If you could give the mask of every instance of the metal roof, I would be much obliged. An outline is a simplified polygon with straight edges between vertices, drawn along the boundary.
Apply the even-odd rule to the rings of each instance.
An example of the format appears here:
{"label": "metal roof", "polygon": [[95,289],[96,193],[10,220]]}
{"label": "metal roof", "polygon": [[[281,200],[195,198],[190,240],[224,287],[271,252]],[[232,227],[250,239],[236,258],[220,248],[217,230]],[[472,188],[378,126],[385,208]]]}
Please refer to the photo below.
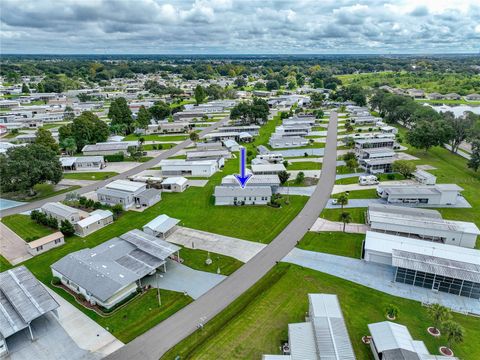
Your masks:
{"label": "metal roof", "polygon": [[147,275],[163,264],[168,256],[179,250],[179,247],[152,236],[146,234],[139,230],[132,230],[118,238],[114,238],[90,249],[84,249],[70,254],[51,265],[53,269],[88,291],[103,302],[120,290]]}
{"label": "metal roof", "polygon": [[318,354],[318,358],[322,360],[330,359],[343,360],[356,359],[354,353],[337,296],[330,294],[309,294],[310,314],[317,345]]}
{"label": "metal roof", "polygon": [[183,166],[187,167],[200,166],[212,166],[217,164],[216,160],[202,160],[188,161],[181,159],[165,159],[160,161],[159,165],[163,168],[165,166]]}
{"label": "metal roof", "polygon": [[399,267],[438,275],[480,283],[480,265],[432,256],[410,252],[402,250],[393,249],[392,256],[392,265],[395,267]]}
{"label": "metal roof", "polygon": [[409,215],[417,217],[434,218],[441,219],[441,215],[439,211],[430,209],[416,208],[412,208],[400,206],[391,205],[383,204],[369,204],[368,211],[382,212],[390,214]]}
{"label": "metal roof", "polygon": [[165,233],[171,229],[179,223],[181,221],[178,219],[172,218],[166,215],[167,214],[163,214],[158,216],[154,219],[145,225],[144,225],[143,229],[148,228],[161,233]]}
{"label": "metal roof", "polygon": [[288,325],[288,329],[290,349],[290,356],[292,360],[304,360],[309,359],[313,360],[318,359],[317,352],[315,337],[312,325],[309,321],[304,323],[294,323]]}
{"label": "metal roof", "polygon": [[388,321],[378,322],[379,323],[368,324],[368,327],[378,353],[382,353],[387,350],[399,349],[403,349],[415,352],[416,351],[412,343],[413,339],[409,332],[408,328],[406,326]]}
{"label": "metal roof", "polygon": [[181,186],[187,183],[188,183],[188,179],[184,177],[168,177],[162,181],[162,185],[172,185],[176,184]]}
{"label": "metal roof", "polygon": [[44,204],[41,208],[41,209],[57,215],[65,218],[70,216],[70,215],[79,213],[79,210],[69,206],[63,204],[58,202],[52,202]]}
{"label": "metal roof", "polygon": [[106,188],[110,190],[116,190],[125,192],[129,192],[133,193],[147,186],[146,185],[146,184],[142,182],[138,182],[126,180],[115,180],[105,186],[105,188]]}
{"label": "metal roof", "polygon": [[[278,186],[280,183],[280,179],[279,181],[278,175],[274,174],[270,175],[253,175],[248,182],[248,186],[252,186],[256,185],[261,186],[261,185],[268,186]],[[228,175],[224,177],[223,176],[221,184],[224,185],[238,185],[238,181],[236,179],[233,175]]]}
{"label": "metal roof", "polygon": [[113,216],[113,213],[107,210],[95,210],[87,217],[77,222],[76,226],[77,225],[81,227],[85,227],[94,223],[98,221],[102,220],[111,216]]}
{"label": "metal roof", "polygon": [[107,142],[92,144],[85,145],[82,149],[82,152],[95,151],[103,151],[126,150],[131,146],[138,146],[138,142],[136,141],[126,141],[124,142]]}
{"label": "metal roof", "polygon": [[13,334],[26,327],[30,322],[44,314],[59,307],[59,305],[48,292],[44,286],[39,282],[25,266],[20,266],[0,273],[0,333],[5,338]]}
{"label": "metal roof", "polygon": [[244,189],[239,186],[232,187],[232,186],[215,186],[214,197],[238,197],[255,196],[259,196],[270,197],[272,194],[271,188],[267,186],[251,186],[247,185]]}
{"label": "metal roof", "polygon": [[454,184],[450,184],[422,185],[411,185],[392,185],[382,186],[381,188],[390,195],[430,195],[439,194],[445,191],[462,191],[462,188]]}
{"label": "metal roof", "polygon": [[253,173],[257,172],[270,171],[285,171],[286,169],[284,165],[282,164],[259,164],[255,165],[251,165],[251,168]]}
{"label": "metal roof", "polygon": [[131,193],[123,191],[111,189],[109,189],[105,187],[104,187],[96,190],[97,194],[105,195],[106,196],[110,196],[118,198],[124,198],[122,199],[128,198],[131,194]]}

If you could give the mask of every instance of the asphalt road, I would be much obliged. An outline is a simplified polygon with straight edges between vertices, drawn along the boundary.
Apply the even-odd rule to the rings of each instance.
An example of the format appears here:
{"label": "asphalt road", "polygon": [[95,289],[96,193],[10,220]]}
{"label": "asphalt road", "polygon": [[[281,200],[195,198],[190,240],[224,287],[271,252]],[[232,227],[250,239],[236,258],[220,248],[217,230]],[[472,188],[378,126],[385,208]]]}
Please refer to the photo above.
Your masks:
{"label": "asphalt road", "polygon": [[294,248],[297,243],[314,223],[325,206],[330,196],[335,181],[336,167],[337,125],[338,117],[336,113],[332,113],[329,124],[326,147],[321,176],[314,192],[302,210],[288,226],[266,247],[248,262],[235,272],[209,291],[164,321],[105,358],[111,360],[129,360],[133,359],[152,360],[158,360],[172,347],[198,329],[199,323],[205,323],[223,310],[259,280]]}
{"label": "asphalt road", "polygon": [[[80,188],[72,191],[80,194],[84,194],[95,190],[115,180],[127,178],[129,176],[134,175],[140,172],[151,168],[158,164],[162,160],[174,155],[179,151],[187,147],[192,144],[192,141],[188,139],[180,143],[168,150],[152,159],[116,176]],[[58,195],[33,202],[27,203],[23,205],[3,210],[0,212],[0,216],[2,217],[31,210],[36,209],[49,202],[56,202],[64,200],[67,193]],[[213,131],[217,128],[225,124],[229,119],[229,115],[221,120],[204,129],[199,135],[201,137]]]}

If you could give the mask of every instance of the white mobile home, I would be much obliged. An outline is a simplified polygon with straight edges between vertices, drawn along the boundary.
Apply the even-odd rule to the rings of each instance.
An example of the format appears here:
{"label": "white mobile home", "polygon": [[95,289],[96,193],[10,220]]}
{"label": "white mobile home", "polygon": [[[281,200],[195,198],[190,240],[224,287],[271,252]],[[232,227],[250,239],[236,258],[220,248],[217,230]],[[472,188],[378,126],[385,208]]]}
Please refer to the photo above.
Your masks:
{"label": "white mobile home", "polygon": [[147,189],[147,184],[145,183],[125,180],[116,180],[99,189],[96,191],[98,200],[99,201],[104,204],[112,205],[121,204],[125,210],[134,206],[141,207],[147,207],[153,205],[161,200],[161,194],[159,190],[153,189]]}
{"label": "white mobile home", "polygon": [[112,155],[122,153],[126,156],[128,155],[128,147],[135,147],[139,146],[137,141],[126,141],[124,142],[106,142],[93,144],[89,145],[85,145],[82,149],[82,153],[85,155]]}
{"label": "white mobile home", "polygon": [[43,213],[56,219],[59,223],[64,220],[68,220],[69,222],[73,224],[80,220],[80,211],[74,208],[63,204],[58,202],[52,202],[44,204],[40,209]]}
{"label": "white mobile home", "polygon": [[377,194],[389,203],[418,204],[441,205],[452,205],[456,203],[460,193],[464,189],[454,184],[438,184],[436,185],[382,185],[377,188]]}
{"label": "white mobile home", "polygon": [[113,214],[111,211],[98,209],[90,213],[89,216],[79,221],[75,225],[75,232],[79,237],[84,237],[112,223],[113,223]]}
{"label": "white mobile home", "polygon": [[158,216],[147,224],[143,226],[143,231],[147,234],[164,239],[164,240],[177,229],[177,224],[181,221],[170,217],[164,214]]}
{"label": "white mobile home", "polygon": [[218,162],[214,160],[188,161],[180,159],[165,159],[167,160],[162,160],[159,164],[162,170],[162,175],[167,176],[173,176],[177,175],[186,176],[205,177],[209,177],[218,171]]}
{"label": "white mobile home", "polygon": [[278,175],[279,172],[286,171],[285,165],[281,164],[258,164],[256,165],[251,165],[252,173],[255,175]]}
{"label": "white mobile home", "polygon": [[65,243],[64,239],[64,235],[60,231],[56,232],[30,242],[26,243],[27,251],[33,256],[43,253],[53,248],[61,246]]}
{"label": "white mobile home", "polygon": [[188,179],[184,177],[169,177],[165,179],[164,179],[161,184],[162,188],[163,191],[172,192],[181,192],[185,191],[188,187]]}
{"label": "white mobile home", "polygon": [[226,186],[222,185],[215,187],[214,198],[215,196],[215,205],[266,205],[271,201],[272,191],[269,186],[251,186],[247,185],[244,189],[239,186]]}

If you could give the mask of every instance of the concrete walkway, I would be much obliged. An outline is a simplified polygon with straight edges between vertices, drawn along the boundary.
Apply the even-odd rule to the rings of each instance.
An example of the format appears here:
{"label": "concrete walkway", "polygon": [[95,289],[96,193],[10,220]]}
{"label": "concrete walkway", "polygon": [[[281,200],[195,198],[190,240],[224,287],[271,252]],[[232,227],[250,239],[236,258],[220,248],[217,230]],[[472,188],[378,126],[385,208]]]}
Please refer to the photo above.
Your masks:
{"label": "concrete walkway", "polygon": [[168,241],[189,248],[199,249],[233,257],[243,262],[247,262],[266,246],[265,244],[234,238],[207,232],[184,227],[178,227],[176,231],[168,237]]}
{"label": "concrete walkway", "polygon": [[394,272],[394,268],[390,266],[372,263],[362,260],[316,252],[308,251],[295,248],[281,261],[295,264],[345,279],[370,288],[375,289],[396,296],[426,303],[439,303],[458,312],[463,312],[467,311],[480,314],[480,302],[477,300],[429,290],[419,287],[403,284],[393,282]]}
{"label": "concrete walkway", "polygon": [[89,180],[69,179],[62,179],[59,183],[59,185],[70,186],[85,186],[93,184],[99,180]]}
{"label": "concrete walkway", "polygon": [[[314,232],[343,232],[343,223],[330,221],[319,217],[310,230]],[[365,224],[349,223],[351,224],[346,224],[345,229],[345,233],[358,233],[365,234],[369,227]]]}
{"label": "concrete walkway", "polygon": [[0,254],[5,257],[13,266],[33,257],[27,252],[26,242],[13,231],[4,224],[0,222]]}
{"label": "concrete walkway", "polygon": [[208,291],[226,278],[226,276],[213,273],[195,270],[189,267],[170,260],[167,263],[167,272],[162,274],[158,278],[154,275],[146,277],[142,282],[143,285],[148,284],[157,289],[157,279],[158,281],[158,287],[162,289],[186,293],[194,299],[196,299]]}

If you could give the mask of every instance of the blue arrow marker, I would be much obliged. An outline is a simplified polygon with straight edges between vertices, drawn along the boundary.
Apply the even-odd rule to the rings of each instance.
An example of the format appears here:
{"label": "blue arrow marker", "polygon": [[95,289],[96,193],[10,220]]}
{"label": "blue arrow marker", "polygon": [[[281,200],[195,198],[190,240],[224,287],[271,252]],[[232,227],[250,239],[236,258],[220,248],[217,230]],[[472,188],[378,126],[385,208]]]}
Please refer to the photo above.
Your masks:
{"label": "blue arrow marker", "polygon": [[241,188],[245,188],[247,184],[247,183],[252,176],[252,174],[246,174],[246,150],[244,147],[240,147],[240,175],[236,174],[234,174],[234,175],[238,182],[241,187]]}

